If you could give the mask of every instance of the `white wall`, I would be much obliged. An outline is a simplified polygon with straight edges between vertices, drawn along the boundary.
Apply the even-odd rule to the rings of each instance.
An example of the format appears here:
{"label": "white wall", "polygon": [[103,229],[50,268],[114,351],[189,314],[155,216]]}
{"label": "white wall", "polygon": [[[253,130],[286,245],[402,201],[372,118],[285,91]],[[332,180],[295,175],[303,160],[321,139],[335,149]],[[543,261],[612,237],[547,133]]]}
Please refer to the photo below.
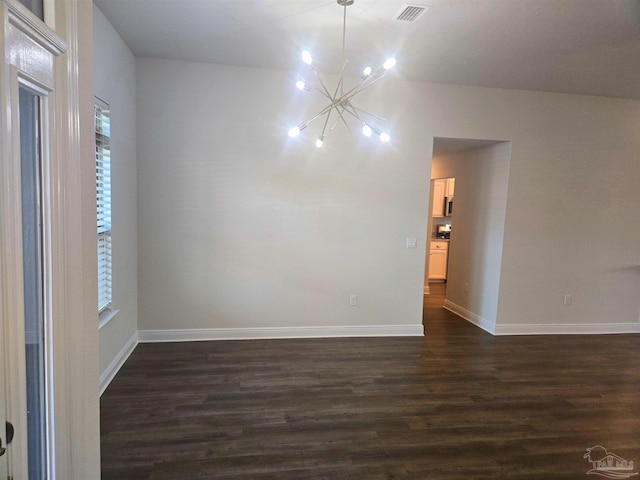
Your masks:
{"label": "white wall", "polygon": [[[71,35],[66,39],[70,47],[67,52],[68,64],[59,66],[67,70],[78,68],[77,98],[79,111],[78,127],[80,150],[77,158],[74,154],[74,146],[67,152],[69,161],[77,161],[81,165],[70,165],[70,169],[77,170],[77,177],[70,175],[68,184],[60,186],[67,199],[66,214],[73,217],[79,204],[80,216],[67,221],[80,228],[70,230],[64,240],[71,249],[79,249],[74,257],[65,259],[75,267],[68,269],[67,287],[72,294],[68,316],[62,322],[71,333],[65,346],[75,351],[68,356],[69,368],[67,377],[73,386],[73,397],[63,406],[59,403],[56,408],[58,415],[62,409],[71,428],[62,427],[59,422],[56,434],[56,449],[58,453],[67,453],[66,458],[56,466],[62,478],[73,480],[100,478],[100,419],[97,374],[99,361],[96,351],[99,341],[96,331],[97,310],[95,301],[97,294],[96,236],[92,221],[95,217],[95,167],[92,161],[95,157],[95,137],[93,123],[94,118],[92,92],[94,81],[93,63],[92,12],[91,4],[85,1],[75,2],[64,2],[64,7],[56,9],[56,13],[64,11],[68,24],[63,27],[69,31],[77,29],[77,36]],[[75,125],[69,127],[71,140],[74,135]],[[61,18],[56,18],[57,29],[63,22]],[[72,88],[69,93],[72,98],[76,92]],[[65,472],[67,461],[70,467]]]}
{"label": "white wall", "polygon": [[100,349],[100,364],[101,384],[105,383],[110,375],[116,371],[122,355],[130,345],[130,341],[137,331],[137,281],[137,194],[136,141],[135,58],[131,52],[98,8],[94,6],[93,12],[94,28],[94,58],[95,95],[109,104],[111,116],[111,168],[112,206],[113,304],[118,313],[99,331]]}
{"label": "white wall", "polygon": [[[418,168],[423,178],[429,167],[420,161],[422,145],[399,141],[390,145],[354,137],[340,127],[328,136],[322,151],[312,146],[316,138],[304,135],[294,140],[287,137],[288,126],[312,114],[313,104],[290,89],[296,75],[282,72],[142,58],[138,60],[139,218],[139,320],[141,329],[301,327],[392,326],[412,324],[414,333],[420,333],[422,272],[414,266],[424,261],[424,222],[414,215],[416,197],[426,200],[427,191],[418,183],[400,191],[397,185]],[[406,237],[421,237],[422,248],[406,249]],[[359,307],[349,307],[349,294],[359,294]]]}
{"label": "white wall", "polygon": [[[590,324],[637,323],[640,309],[640,188],[640,101],[418,83],[385,78],[359,104],[390,119],[393,141],[383,146],[336,128],[320,151],[313,148],[314,127],[292,140],[285,135],[289,126],[305,119],[322,105],[292,88],[296,73],[145,58],[137,59],[138,153],[139,328],[143,330],[280,327],[365,325],[421,325],[429,177],[433,136],[511,140],[512,150],[497,319],[498,325]],[[612,211],[627,233],[611,239],[601,232]],[[406,237],[419,237],[418,249],[405,249]],[[571,292],[575,304],[564,308],[561,296]],[[350,293],[360,295],[359,307],[348,307]]]}
{"label": "white wall", "polygon": [[507,193],[511,147],[509,141],[482,148],[478,148],[443,157],[433,158],[432,178],[456,177],[455,206],[452,222],[453,227],[450,242],[446,302],[447,307],[493,332],[496,324],[505,221]]}

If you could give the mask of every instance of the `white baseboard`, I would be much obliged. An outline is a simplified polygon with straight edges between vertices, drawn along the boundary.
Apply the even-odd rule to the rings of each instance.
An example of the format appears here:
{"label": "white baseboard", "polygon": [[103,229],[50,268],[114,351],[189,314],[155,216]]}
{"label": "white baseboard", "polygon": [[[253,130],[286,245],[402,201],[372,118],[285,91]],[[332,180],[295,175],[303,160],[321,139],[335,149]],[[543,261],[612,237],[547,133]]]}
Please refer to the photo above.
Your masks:
{"label": "white baseboard", "polygon": [[461,317],[491,334],[495,335],[496,326],[495,321],[491,321],[483,318],[472,312],[450,301],[445,299],[444,304],[444,308]]}
{"label": "white baseboard", "polygon": [[617,334],[640,333],[640,323],[606,323],[604,324],[512,324],[496,325],[495,335],[582,335],[605,334]]}
{"label": "white baseboard", "polygon": [[443,307],[495,336],[520,335],[564,335],[617,334],[640,333],[640,323],[616,323],[594,324],[497,324],[481,317],[446,299]]}
{"label": "white baseboard", "polygon": [[100,396],[104,392],[122,366],[129,357],[139,342],[139,337],[138,332],[135,332],[100,376],[99,381]]}
{"label": "white baseboard", "polygon": [[316,327],[274,327],[252,328],[226,328],[192,329],[146,330],[138,331],[138,339],[140,343],[167,342],[205,341],[220,340],[260,339],[311,338],[350,337],[419,336],[423,336],[423,325],[368,325],[366,326],[338,326]]}

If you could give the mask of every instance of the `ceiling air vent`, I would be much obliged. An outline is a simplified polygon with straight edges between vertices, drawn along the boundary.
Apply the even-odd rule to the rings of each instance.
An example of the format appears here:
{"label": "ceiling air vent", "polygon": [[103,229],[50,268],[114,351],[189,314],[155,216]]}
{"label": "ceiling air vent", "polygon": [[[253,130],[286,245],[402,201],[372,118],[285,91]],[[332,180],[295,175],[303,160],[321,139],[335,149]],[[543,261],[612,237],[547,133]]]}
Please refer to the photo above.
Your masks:
{"label": "ceiling air vent", "polygon": [[416,5],[412,5],[407,4],[403,8],[395,17],[396,20],[413,22],[422,16],[425,12],[431,8],[430,6]]}

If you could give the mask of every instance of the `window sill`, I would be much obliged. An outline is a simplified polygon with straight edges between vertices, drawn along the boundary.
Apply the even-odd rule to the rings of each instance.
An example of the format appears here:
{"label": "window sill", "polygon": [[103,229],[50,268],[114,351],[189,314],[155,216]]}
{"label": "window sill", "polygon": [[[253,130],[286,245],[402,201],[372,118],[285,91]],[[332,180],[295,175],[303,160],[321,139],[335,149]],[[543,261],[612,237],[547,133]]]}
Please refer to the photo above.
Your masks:
{"label": "window sill", "polygon": [[99,322],[98,326],[100,330],[115,317],[119,310],[115,309],[106,309],[99,314]]}

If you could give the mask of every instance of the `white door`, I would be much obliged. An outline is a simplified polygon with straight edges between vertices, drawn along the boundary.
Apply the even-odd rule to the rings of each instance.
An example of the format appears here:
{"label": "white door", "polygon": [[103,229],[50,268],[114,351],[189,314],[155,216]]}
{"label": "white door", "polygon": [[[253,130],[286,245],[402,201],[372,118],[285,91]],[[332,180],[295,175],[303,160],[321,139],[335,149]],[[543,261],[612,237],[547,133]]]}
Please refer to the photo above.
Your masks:
{"label": "white door", "polygon": [[0,421],[16,433],[12,436],[8,428],[1,428],[0,479],[53,480],[54,453],[53,400],[52,276],[51,233],[51,175],[50,151],[52,100],[54,89],[54,61],[61,50],[53,32],[21,5],[11,0],[3,0],[0,5],[2,16],[2,37],[4,56],[0,89],[2,100],[0,178],[2,182],[2,194],[0,198],[0,298],[2,306],[0,310],[0,350],[3,360],[0,375]]}

